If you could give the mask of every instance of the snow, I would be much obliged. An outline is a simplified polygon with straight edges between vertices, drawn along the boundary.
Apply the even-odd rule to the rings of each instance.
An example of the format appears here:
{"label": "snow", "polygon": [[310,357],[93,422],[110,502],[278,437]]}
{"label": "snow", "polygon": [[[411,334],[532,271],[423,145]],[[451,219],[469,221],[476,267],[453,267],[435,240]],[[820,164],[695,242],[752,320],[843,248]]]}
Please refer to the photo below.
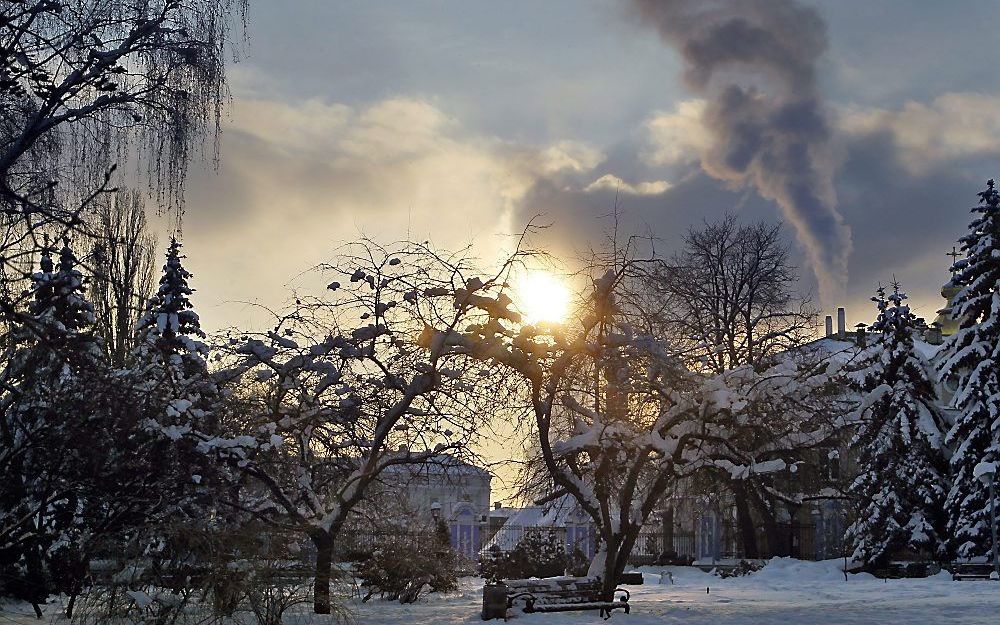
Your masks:
{"label": "snow", "polygon": [[977,479],[987,475],[996,474],[999,463],[993,462],[987,462],[983,461],[978,463],[974,468],[973,472],[973,476]]}
{"label": "snow", "polygon": [[127,591],[126,593],[135,603],[140,608],[145,608],[153,603],[153,599],[146,593],[142,591]]}
{"label": "snow", "polygon": [[[682,623],[711,623],[715,625],[783,625],[812,624],[819,625],[877,623],[881,625],[931,623],[993,624],[1000,606],[1000,586],[989,582],[953,582],[947,574],[925,579],[883,581],[867,575],[852,575],[846,583],[836,561],[814,563],[781,559],[773,561],[761,571],[748,577],[723,579],[689,567],[642,567],[644,586],[629,586],[631,614],[616,612],[610,622],[622,625],[644,625]],[[431,595],[419,604],[407,606],[386,602],[355,605],[357,625],[421,625],[480,622],[482,580],[465,578],[459,591],[445,596]],[[601,622],[595,612],[568,612],[564,613],[528,615],[517,613],[516,623],[553,625]]]}
{"label": "snow", "polygon": [[[954,582],[946,572],[926,579],[880,580],[866,574],[850,575],[846,582],[840,569],[843,560],[811,562],[775,558],[763,570],[745,577],[723,579],[692,567],[642,567],[644,586],[629,586],[631,614],[616,611],[610,622],[622,625],[645,625],[710,623],[714,625],[857,625],[875,623],[882,625],[906,625],[960,623],[964,625],[995,624],[1000,606],[1000,584],[987,581]],[[429,595],[416,604],[404,605],[395,602],[348,600],[348,607],[358,625],[424,625],[480,623],[483,579],[468,577],[461,579],[458,592]],[[601,622],[595,611],[528,615],[512,611],[516,624],[562,625]],[[27,604],[0,605],[0,623],[18,625],[38,623]],[[283,618],[286,625],[317,625],[331,622],[330,617],[310,615],[308,606],[300,606]],[[45,623],[65,622],[54,617],[55,606],[47,606]]]}
{"label": "snow", "polygon": [[753,462],[749,465],[737,465],[725,459],[719,459],[710,461],[716,466],[729,472],[732,480],[744,479],[756,475],[778,472],[785,470],[788,466],[785,461],[780,459],[758,462]]}

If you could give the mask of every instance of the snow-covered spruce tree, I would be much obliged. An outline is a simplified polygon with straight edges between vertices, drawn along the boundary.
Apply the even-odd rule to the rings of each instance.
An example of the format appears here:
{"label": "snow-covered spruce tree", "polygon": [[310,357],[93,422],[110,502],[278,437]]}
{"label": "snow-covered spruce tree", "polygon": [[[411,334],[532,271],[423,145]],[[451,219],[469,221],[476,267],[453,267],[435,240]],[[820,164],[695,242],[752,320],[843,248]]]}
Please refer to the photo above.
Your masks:
{"label": "snow-covered spruce tree", "polygon": [[859,473],[849,489],[857,503],[855,520],[847,531],[847,539],[853,547],[853,559],[877,567],[902,551],[911,551],[937,559],[943,559],[948,553],[944,501],[948,492],[947,461],[944,445],[945,425],[939,412],[931,365],[913,345],[920,321],[904,302],[906,298],[895,282],[889,295],[881,285],[872,299],[877,305],[878,315],[871,327],[873,342],[863,352],[849,374],[852,384],[862,393],[861,418],[851,444],[858,450]]}
{"label": "snow-covered spruce tree", "polygon": [[162,452],[158,458],[166,485],[170,487],[174,504],[181,510],[193,503],[190,498],[205,494],[209,475],[214,473],[211,460],[195,450],[198,441],[217,434],[216,415],[219,399],[218,389],[208,370],[206,359],[209,351],[199,319],[190,299],[193,291],[189,284],[191,274],[184,268],[180,242],[174,236],[169,245],[158,288],[147,304],[145,312],[137,324],[131,376],[135,385],[143,394],[144,418],[141,426],[160,439],[158,444]]}
{"label": "snow-covered spruce tree", "polygon": [[147,304],[145,312],[137,324],[133,367],[145,389],[164,403],[164,412],[157,420],[157,424],[168,437],[175,439],[194,428],[207,427],[218,392],[209,375],[206,360],[209,350],[199,318],[190,300],[193,290],[189,284],[190,274],[182,265],[181,243],[174,236],[169,245],[158,288]]}
{"label": "snow-covered spruce tree", "polygon": [[84,294],[84,280],[67,239],[55,266],[47,245],[42,251],[41,270],[31,275],[31,298],[22,329],[14,336],[14,352],[4,371],[5,386],[12,391],[5,395],[0,420],[0,467],[3,471],[0,491],[0,588],[38,604],[52,591],[51,568],[56,550],[69,551],[79,545],[87,494],[88,469],[93,466],[84,452],[99,440],[104,427],[101,413],[95,411],[92,390],[103,378],[104,368],[102,347],[92,333],[93,311]]}
{"label": "snow-covered spruce tree", "polygon": [[979,193],[980,203],[971,210],[976,215],[960,242],[966,257],[955,263],[953,281],[962,288],[953,300],[952,314],[959,323],[959,330],[946,341],[939,367],[942,374],[958,382],[952,403],[960,413],[946,437],[946,443],[952,448],[951,469],[953,484],[946,501],[949,518],[949,529],[956,555],[965,558],[988,555],[991,549],[988,489],[974,476],[974,468],[981,462],[1000,461],[1000,194],[991,178],[985,190]]}

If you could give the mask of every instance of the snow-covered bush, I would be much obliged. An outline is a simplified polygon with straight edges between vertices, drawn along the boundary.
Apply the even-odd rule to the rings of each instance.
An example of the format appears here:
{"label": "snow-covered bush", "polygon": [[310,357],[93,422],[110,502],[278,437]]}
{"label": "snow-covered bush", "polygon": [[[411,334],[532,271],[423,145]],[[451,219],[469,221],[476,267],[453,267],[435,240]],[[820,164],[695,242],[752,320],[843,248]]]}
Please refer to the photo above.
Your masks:
{"label": "snow-covered bush", "polygon": [[417,601],[422,594],[429,592],[444,592],[457,589],[458,556],[451,548],[448,527],[440,520],[436,526],[431,540],[416,540],[406,535],[391,535],[378,545],[370,557],[358,566],[357,577],[365,593],[362,601],[367,601],[377,594],[381,599],[397,600],[401,603],[412,603]]}
{"label": "snow-covered bush", "polygon": [[766,565],[766,562],[760,561],[740,560],[734,568],[730,569],[716,569],[715,572],[718,576],[724,579],[726,578],[747,576],[760,570]]}
{"label": "snow-covered bush", "polygon": [[[523,579],[533,577],[550,577],[563,575],[567,567],[568,561],[563,542],[554,530],[538,529],[527,529],[513,549],[507,552],[494,551],[483,556],[481,560],[481,575],[491,582],[510,579]],[[585,562],[589,567],[589,558]]]}

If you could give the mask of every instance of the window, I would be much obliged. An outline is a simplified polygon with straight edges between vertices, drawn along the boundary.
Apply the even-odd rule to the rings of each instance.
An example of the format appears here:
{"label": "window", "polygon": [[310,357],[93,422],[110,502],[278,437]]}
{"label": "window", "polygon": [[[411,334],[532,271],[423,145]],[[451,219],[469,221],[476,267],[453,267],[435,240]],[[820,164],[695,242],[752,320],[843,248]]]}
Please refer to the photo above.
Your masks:
{"label": "window", "polygon": [[820,451],[821,455],[819,464],[821,473],[821,479],[832,481],[839,481],[841,478],[841,464],[839,451],[835,449],[825,451]]}

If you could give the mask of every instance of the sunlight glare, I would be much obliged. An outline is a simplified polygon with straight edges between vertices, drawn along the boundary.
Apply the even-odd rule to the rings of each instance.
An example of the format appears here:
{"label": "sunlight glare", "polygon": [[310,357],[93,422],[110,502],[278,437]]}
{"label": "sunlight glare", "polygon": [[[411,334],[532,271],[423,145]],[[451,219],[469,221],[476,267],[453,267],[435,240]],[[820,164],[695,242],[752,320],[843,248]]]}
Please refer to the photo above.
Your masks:
{"label": "sunlight glare", "polygon": [[533,324],[546,323],[561,323],[565,321],[569,312],[570,300],[569,290],[564,282],[557,276],[547,271],[541,270],[531,270],[521,276],[516,282],[516,296],[517,305],[527,323]]}

